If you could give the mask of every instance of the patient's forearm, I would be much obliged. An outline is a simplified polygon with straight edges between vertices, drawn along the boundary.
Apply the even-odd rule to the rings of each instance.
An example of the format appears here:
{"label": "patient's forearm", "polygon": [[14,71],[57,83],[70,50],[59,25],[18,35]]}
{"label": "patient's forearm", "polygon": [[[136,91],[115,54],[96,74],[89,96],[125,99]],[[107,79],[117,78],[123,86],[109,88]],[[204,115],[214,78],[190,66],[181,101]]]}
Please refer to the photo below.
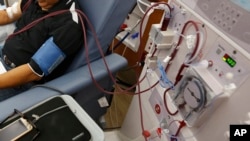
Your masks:
{"label": "patient's forearm", "polygon": [[3,25],[11,23],[12,21],[8,16],[5,10],[0,10],[0,25]]}
{"label": "patient's forearm", "polygon": [[33,73],[28,64],[24,64],[26,65],[22,65],[7,72],[0,75],[0,89],[14,87],[19,86],[26,83],[34,81],[39,80],[42,78]]}

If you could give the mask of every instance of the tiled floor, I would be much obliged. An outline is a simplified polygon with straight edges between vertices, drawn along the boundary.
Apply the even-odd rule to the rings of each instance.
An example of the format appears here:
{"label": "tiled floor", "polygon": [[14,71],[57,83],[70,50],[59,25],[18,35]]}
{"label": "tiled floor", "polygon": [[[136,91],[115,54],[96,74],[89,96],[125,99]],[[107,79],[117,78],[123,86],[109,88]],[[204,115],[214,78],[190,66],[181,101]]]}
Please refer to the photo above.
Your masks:
{"label": "tiled floor", "polygon": [[117,131],[115,130],[113,131],[108,131],[104,132],[105,137],[105,141],[123,141],[118,135]]}

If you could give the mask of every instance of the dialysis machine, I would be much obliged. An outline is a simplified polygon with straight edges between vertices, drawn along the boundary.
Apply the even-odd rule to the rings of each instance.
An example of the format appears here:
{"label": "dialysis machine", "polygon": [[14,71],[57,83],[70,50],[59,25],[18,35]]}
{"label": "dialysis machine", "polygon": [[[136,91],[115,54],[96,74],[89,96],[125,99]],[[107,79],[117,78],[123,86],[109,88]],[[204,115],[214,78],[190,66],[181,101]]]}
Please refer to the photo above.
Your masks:
{"label": "dialysis machine", "polygon": [[162,21],[167,17],[169,22],[166,30],[161,29],[162,23],[152,25],[147,43],[145,47],[147,53],[143,70],[140,77],[140,83],[137,88],[137,95],[133,99],[124,122],[120,131],[120,135],[128,140],[141,141],[139,140],[158,141],[228,141],[230,137],[230,125],[235,124],[250,124],[250,96],[248,92],[250,84],[250,27],[250,0],[245,0],[173,0],[168,2],[168,6],[165,6],[165,14]]}

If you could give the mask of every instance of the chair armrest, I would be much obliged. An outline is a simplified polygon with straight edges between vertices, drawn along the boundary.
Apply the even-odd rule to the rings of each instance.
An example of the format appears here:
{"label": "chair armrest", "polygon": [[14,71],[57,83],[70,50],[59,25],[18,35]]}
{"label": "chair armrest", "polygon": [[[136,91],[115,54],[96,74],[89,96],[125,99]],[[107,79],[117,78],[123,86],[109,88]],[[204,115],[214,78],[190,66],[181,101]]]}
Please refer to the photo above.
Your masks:
{"label": "chair armrest", "polygon": [[[14,109],[17,109],[21,111],[25,110],[42,101],[53,96],[60,95],[60,93],[59,92],[41,87],[36,87],[31,89],[12,97],[1,102],[0,103],[0,121],[1,121],[12,113]],[[91,85],[94,85],[87,65],[86,65],[55,79],[49,82],[44,84],[44,86],[53,87],[51,88],[57,89],[61,91],[66,94],[70,95],[75,93],[82,89],[83,89]],[[121,56],[117,54],[112,54],[107,56],[106,55],[105,59],[107,62],[109,69],[112,73],[116,72],[127,65],[127,60]],[[103,78],[108,75],[108,73],[102,59],[98,59],[98,60],[92,62],[91,64],[92,72],[94,77],[97,81],[102,79]]]}

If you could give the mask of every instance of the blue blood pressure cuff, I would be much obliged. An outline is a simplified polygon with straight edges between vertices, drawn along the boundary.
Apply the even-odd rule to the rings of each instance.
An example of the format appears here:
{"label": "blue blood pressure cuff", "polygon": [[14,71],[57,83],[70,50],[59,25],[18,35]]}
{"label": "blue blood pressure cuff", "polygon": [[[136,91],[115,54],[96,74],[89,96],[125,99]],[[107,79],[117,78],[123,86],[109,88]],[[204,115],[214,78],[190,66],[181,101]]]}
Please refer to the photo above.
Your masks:
{"label": "blue blood pressure cuff", "polygon": [[[53,38],[54,37],[50,37],[38,50],[32,57],[32,59],[30,63],[30,65],[33,71],[40,76],[46,76],[52,72],[65,58],[66,56],[58,46],[54,43]],[[38,66],[41,69],[37,69]]]}

